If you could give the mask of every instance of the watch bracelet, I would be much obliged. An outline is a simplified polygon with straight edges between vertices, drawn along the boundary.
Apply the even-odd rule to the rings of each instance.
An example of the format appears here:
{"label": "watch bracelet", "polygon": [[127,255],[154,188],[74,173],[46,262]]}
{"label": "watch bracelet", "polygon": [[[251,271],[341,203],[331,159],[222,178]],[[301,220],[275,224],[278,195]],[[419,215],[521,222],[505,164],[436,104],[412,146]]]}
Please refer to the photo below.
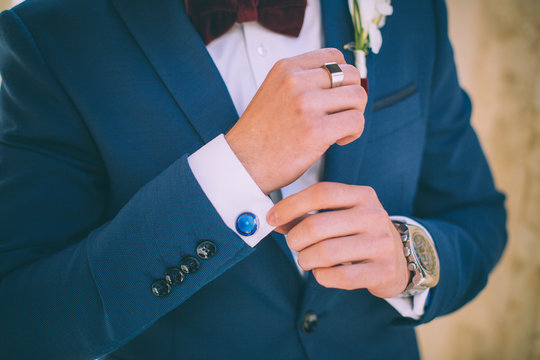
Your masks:
{"label": "watch bracelet", "polygon": [[414,282],[415,275],[419,272],[418,265],[412,253],[414,249],[412,249],[406,245],[410,242],[410,231],[408,226],[409,225],[401,221],[391,220],[400,235],[401,241],[403,246],[403,250],[409,272],[409,280],[405,289],[401,294],[397,295],[397,297],[409,297],[414,296],[428,289],[428,287],[420,285],[415,285]]}

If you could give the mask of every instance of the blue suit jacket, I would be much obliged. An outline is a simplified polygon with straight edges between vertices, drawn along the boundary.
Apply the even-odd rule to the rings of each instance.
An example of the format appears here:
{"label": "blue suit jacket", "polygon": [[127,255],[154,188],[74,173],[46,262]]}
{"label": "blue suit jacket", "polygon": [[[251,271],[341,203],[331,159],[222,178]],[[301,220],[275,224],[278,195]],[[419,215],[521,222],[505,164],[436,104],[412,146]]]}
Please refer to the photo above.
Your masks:
{"label": "blue suit jacket", "polygon": [[[0,359],[90,359],[108,354],[111,359],[413,359],[419,357],[413,326],[458,309],[480,291],[505,246],[504,197],[495,190],[490,172],[469,121],[471,105],[459,86],[447,33],[446,11],[442,0],[393,1],[395,10],[383,30],[384,45],[380,54],[367,56],[371,89],[364,134],[359,140],[345,147],[332,147],[326,155],[325,180],[373,186],[388,212],[418,218],[433,234],[441,261],[440,283],[431,293],[430,304],[420,322],[404,319],[387,303],[364,290],[346,291],[322,288],[311,277],[304,283],[284,250],[270,235],[253,250],[224,225],[191,174],[185,158],[218,134],[227,132],[238,118],[223,81],[186,14],[181,0],[30,0],[0,16],[0,68],[3,79],[0,100]],[[167,296],[159,299],[149,290],[153,279],[162,278],[166,268],[195,253],[196,244],[205,238],[217,244],[217,253]],[[322,0],[325,44],[339,48],[354,38],[346,1]],[[311,334],[304,333],[299,326],[307,310],[317,313],[318,325]]]}

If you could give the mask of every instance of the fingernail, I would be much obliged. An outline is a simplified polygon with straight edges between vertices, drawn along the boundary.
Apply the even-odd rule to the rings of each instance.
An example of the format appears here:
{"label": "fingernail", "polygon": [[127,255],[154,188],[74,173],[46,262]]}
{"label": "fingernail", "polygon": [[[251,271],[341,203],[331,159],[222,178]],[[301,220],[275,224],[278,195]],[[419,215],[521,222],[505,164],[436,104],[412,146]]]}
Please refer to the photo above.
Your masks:
{"label": "fingernail", "polygon": [[277,218],[277,214],[274,208],[271,208],[267,214],[267,221],[270,225],[275,226],[278,224]]}

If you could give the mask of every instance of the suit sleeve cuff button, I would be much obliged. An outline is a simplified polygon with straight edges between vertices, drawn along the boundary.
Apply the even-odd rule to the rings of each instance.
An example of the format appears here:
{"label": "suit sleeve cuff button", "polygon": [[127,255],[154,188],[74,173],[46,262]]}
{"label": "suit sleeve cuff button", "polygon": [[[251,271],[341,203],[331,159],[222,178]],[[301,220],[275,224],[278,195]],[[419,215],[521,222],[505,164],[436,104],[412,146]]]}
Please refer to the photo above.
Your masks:
{"label": "suit sleeve cuff button", "polygon": [[186,274],[190,274],[194,273],[198,271],[200,267],[200,263],[196,258],[191,256],[186,256],[188,257],[183,258],[180,263],[179,265],[182,272]]}
{"label": "suit sleeve cuff button", "polygon": [[204,260],[206,260],[214,256],[217,250],[216,246],[213,242],[206,240],[198,244],[196,248],[196,252],[198,257]]}
{"label": "suit sleeve cuff button", "polygon": [[171,286],[167,283],[167,281],[163,279],[160,279],[153,282],[151,287],[152,291],[152,292],[155,296],[162,297],[167,295],[170,294],[171,290]]}
{"label": "suit sleeve cuff button", "polygon": [[165,279],[169,285],[177,285],[181,284],[184,280],[184,275],[178,267],[172,267],[168,269],[167,270],[165,274]]}

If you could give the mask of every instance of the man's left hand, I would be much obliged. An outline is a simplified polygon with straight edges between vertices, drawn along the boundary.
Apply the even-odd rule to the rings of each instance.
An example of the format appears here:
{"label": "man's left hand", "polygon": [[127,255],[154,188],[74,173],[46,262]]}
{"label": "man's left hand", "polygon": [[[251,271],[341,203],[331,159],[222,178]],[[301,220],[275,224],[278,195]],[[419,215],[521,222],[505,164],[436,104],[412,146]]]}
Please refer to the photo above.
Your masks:
{"label": "man's left hand", "polygon": [[[322,182],[311,186],[302,191],[284,199],[275,205],[268,213],[267,220],[272,226],[279,226],[276,230],[287,234],[287,242],[290,248],[298,252],[298,263],[306,271],[311,270],[317,281],[325,287],[350,290],[364,288],[374,295],[383,298],[393,297],[404,291],[410,276],[403,250],[403,246],[399,235],[373,189],[366,186],[357,186],[326,182]],[[308,213],[320,210],[332,210],[312,214]]]}

